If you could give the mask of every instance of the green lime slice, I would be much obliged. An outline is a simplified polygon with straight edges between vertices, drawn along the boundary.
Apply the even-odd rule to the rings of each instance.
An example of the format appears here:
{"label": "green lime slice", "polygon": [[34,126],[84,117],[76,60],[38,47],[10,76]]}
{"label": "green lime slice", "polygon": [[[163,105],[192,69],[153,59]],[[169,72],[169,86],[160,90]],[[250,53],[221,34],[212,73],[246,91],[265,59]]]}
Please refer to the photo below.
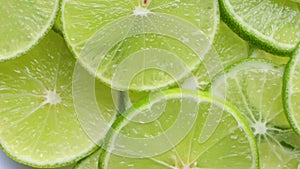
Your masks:
{"label": "green lime slice", "polygon": [[[99,167],[107,169],[145,168],[145,169],[182,168],[188,169],[197,168],[231,168],[235,169],[258,168],[258,163],[257,148],[250,128],[238,112],[228,104],[214,100],[211,96],[206,93],[178,89],[174,89],[153,94],[144,100],[136,104],[119,116],[108,133],[103,145],[99,163]],[[220,119],[216,119],[212,118],[215,114],[222,114]]]}
{"label": "green lime slice", "polygon": [[299,134],[300,134],[300,118],[299,113],[300,109],[299,107],[300,91],[299,87],[300,83],[299,73],[300,63],[300,48],[299,46],[291,58],[290,62],[287,65],[285,72],[283,86],[283,94],[284,106],[286,114],[294,130]]}
{"label": "green lime slice", "polygon": [[250,58],[262,58],[270,61],[278,65],[286,65],[290,59],[290,57],[284,57],[271,54],[259,49],[255,48],[254,48],[250,56]]}
{"label": "green lime slice", "polygon": [[57,13],[59,6],[59,0],[47,0],[43,1],[37,0],[27,0],[22,2],[14,0],[1,0],[0,11],[1,16],[0,21],[0,60],[4,60],[12,58],[20,55],[28,51],[32,46],[37,44],[38,42],[51,28]]}
{"label": "green lime slice", "polygon": [[[98,123],[100,118],[106,119],[107,123],[114,119],[115,112],[115,108],[112,97],[111,90],[100,83],[94,82],[94,89],[99,92],[96,93],[99,112],[95,113],[86,111],[84,116],[82,114],[80,110],[76,111],[76,103],[80,101],[78,96],[74,102],[73,99],[76,95],[72,94],[72,85],[76,83],[76,79],[79,75],[74,75],[73,71],[75,64],[75,60],[69,51],[62,37],[51,30],[48,35],[36,46],[29,52],[22,57],[0,63],[0,135],[0,142],[3,149],[10,157],[21,163],[37,167],[55,167],[67,165],[77,161],[83,157],[88,155],[98,147],[97,145],[105,134],[107,130],[102,128],[103,135],[98,128],[97,130],[99,137],[90,137],[86,131],[92,130],[87,127],[82,125],[85,119],[90,120],[89,123]],[[82,95],[81,102],[92,102],[92,98]],[[92,77],[82,71],[80,75],[87,77]],[[85,89],[76,90],[75,85],[73,92],[78,93]],[[89,117],[93,116],[92,120],[84,117]],[[73,76],[75,76],[75,82],[73,82]]]}
{"label": "green lime slice", "polygon": [[[251,126],[259,147],[265,147],[260,144],[270,144],[268,148],[259,148],[259,151],[264,155],[260,157],[261,168],[265,168],[267,169],[275,167],[276,168],[281,168],[280,166],[286,162],[282,161],[289,156],[288,152],[281,143],[277,137],[277,133],[282,134],[288,129],[290,129],[290,126],[284,113],[282,102],[282,82],[284,67],[275,64],[262,59],[247,59],[230,67],[223,73],[218,75],[213,81],[210,88],[210,92],[216,97],[222,98],[235,106],[243,115]],[[300,158],[294,155],[295,159],[292,160],[295,162],[300,162]],[[264,160],[265,156],[269,156],[266,158],[272,158],[272,163],[268,160]],[[273,142],[276,146],[276,148],[272,148]],[[275,149],[282,149],[280,153]]]}
{"label": "green lime slice", "polygon": [[196,90],[198,89],[203,90],[211,81],[214,76],[225,68],[234,63],[243,59],[247,58],[249,54],[249,44],[237,35],[229,28],[227,26],[224,22],[220,22],[215,36],[213,42],[213,49],[209,51],[209,52],[198,69],[194,72],[192,76],[183,82],[182,87]]}
{"label": "green lime slice", "polygon": [[261,0],[253,1],[233,0],[219,0],[221,15],[222,19],[238,34],[243,38],[249,41],[254,44],[258,47],[267,51],[274,54],[286,56],[292,53],[300,39],[300,10],[299,3],[288,0]]}
{"label": "green lime slice", "polygon": [[219,21],[218,8],[218,4],[216,0],[210,1],[191,1],[187,0],[175,1],[168,0],[164,1],[150,0],[146,1],[140,0],[129,0],[125,1],[113,0],[109,2],[101,0],[96,2],[93,0],[64,0],[62,7],[62,14],[63,28],[66,40],[82,65],[111,87],[120,90],[129,90],[146,91],[166,87],[172,85],[185,77],[198,66],[209,49]]}

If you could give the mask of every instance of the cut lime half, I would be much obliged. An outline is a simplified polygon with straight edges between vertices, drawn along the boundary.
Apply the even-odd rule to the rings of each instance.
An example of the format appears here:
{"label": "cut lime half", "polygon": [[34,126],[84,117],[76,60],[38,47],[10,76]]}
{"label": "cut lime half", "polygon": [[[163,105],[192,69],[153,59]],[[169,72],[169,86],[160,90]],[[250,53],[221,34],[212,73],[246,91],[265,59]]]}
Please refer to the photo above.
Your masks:
{"label": "cut lime half", "polygon": [[[287,168],[286,159],[291,158],[289,166],[296,166],[300,163],[299,149],[294,152],[290,151],[283,142],[288,142],[288,139],[279,139],[278,135],[284,135],[286,131],[290,131],[290,126],[284,113],[282,102],[282,82],[284,67],[272,63],[262,59],[246,59],[228,68],[224,73],[217,75],[210,87],[210,92],[216,97],[221,98],[233,104],[243,115],[251,126],[259,147],[259,151],[262,155],[260,159],[261,168],[265,169],[276,168]],[[291,142],[290,147],[297,146],[292,143]],[[268,157],[268,161],[264,159]]]}
{"label": "cut lime half", "polygon": [[0,13],[1,17],[0,20],[0,61],[8,59],[22,54],[28,51],[32,46],[37,44],[40,39],[50,30],[54,22],[59,6],[59,0],[26,0],[22,1],[12,0],[0,0]]}
{"label": "cut lime half", "polygon": [[[103,145],[99,163],[100,169],[128,169],[126,168],[163,169],[171,168],[178,169],[208,168],[229,169],[227,168],[237,169],[258,168],[258,159],[256,146],[253,135],[250,128],[238,112],[226,103],[220,102],[215,100],[206,93],[178,89],[174,89],[150,95],[147,99],[136,104],[117,118],[109,132]],[[216,114],[222,114],[218,120],[211,117]]]}
{"label": "cut lime half", "polygon": [[62,14],[63,28],[66,40],[72,49],[81,64],[91,72],[112,88],[120,90],[126,90],[147,91],[170,86],[189,75],[192,70],[195,70],[211,46],[211,42],[215,33],[217,24],[219,23],[218,4],[216,0],[208,1],[194,1],[184,0],[178,1],[164,0],[166,1],[156,0],[147,1],[139,0],[127,0],[125,1],[113,0],[108,3],[102,0],[98,1],[90,0],[64,0],[62,8]]}
{"label": "cut lime half", "polygon": [[[99,83],[94,81],[98,105],[97,109],[102,110],[97,114],[93,112],[86,111],[84,116],[79,116],[75,110],[72,90],[73,80],[73,71],[75,63],[74,59],[60,35],[51,31],[41,42],[28,53],[22,57],[0,63],[0,134],[0,144],[4,151],[11,157],[17,161],[32,166],[45,168],[48,167],[55,167],[67,165],[77,161],[90,153],[97,148],[98,144],[107,131],[104,126],[98,134],[97,140],[90,137],[87,132],[91,130],[86,126],[82,125],[85,119],[90,119],[89,123],[98,123],[100,118],[105,119],[107,124],[114,119],[115,111],[115,107],[112,98],[111,89]],[[81,102],[90,101],[94,98],[81,96]],[[86,89],[84,88],[78,89],[74,88],[73,92],[78,92]],[[82,75],[89,76],[89,73],[82,73]],[[93,120],[85,117],[93,116]],[[77,97],[77,103],[80,99]],[[100,129],[95,130],[100,131]]]}
{"label": "cut lime half", "polygon": [[300,8],[299,3],[288,0],[258,0],[254,1],[234,0],[219,0],[221,15],[222,19],[238,34],[242,37],[258,47],[267,51],[274,54],[281,55],[285,56],[291,54],[300,40]]}

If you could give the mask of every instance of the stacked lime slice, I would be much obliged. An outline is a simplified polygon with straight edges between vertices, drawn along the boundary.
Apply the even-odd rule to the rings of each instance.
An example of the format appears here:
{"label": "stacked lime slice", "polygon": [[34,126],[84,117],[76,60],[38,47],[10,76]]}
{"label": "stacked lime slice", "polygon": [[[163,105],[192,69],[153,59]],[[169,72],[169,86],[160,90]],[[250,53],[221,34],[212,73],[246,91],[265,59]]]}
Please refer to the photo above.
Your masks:
{"label": "stacked lime slice", "polygon": [[209,49],[219,21],[218,16],[218,6],[217,1],[191,1],[187,0],[175,1],[155,1],[131,0],[125,1],[113,0],[109,2],[101,0],[96,2],[93,0],[84,1],[80,0],[67,0],[63,1],[62,14],[63,28],[66,40],[72,49],[78,60],[90,73],[94,74],[100,79],[114,89],[123,90],[127,89],[141,91],[152,90],[169,86],[179,81],[189,75],[200,63]]}
{"label": "stacked lime slice", "polygon": [[254,1],[234,0],[219,0],[221,12],[222,19],[238,34],[245,39],[256,45],[258,47],[272,53],[280,55],[287,55],[292,53],[300,39],[300,10],[299,3],[289,0],[258,0]]}
{"label": "stacked lime slice", "polygon": [[248,59],[231,67],[223,73],[216,77],[211,86],[210,90],[215,96],[226,100],[234,105],[243,115],[251,126],[259,147],[261,167],[265,169],[274,168],[297,168],[300,161],[299,152],[300,149],[294,151],[290,151],[299,148],[296,143],[289,143],[289,138],[282,139],[285,134],[286,133],[291,131],[290,126],[285,116],[282,104],[282,97],[281,93],[283,73],[284,67],[273,64],[264,60]]}
{"label": "stacked lime slice", "polygon": [[[72,90],[73,72],[75,61],[64,42],[61,36],[51,31],[40,43],[24,56],[0,64],[0,135],[0,142],[3,149],[10,157],[22,163],[38,167],[56,167],[73,163],[92,152],[96,148],[104,135],[108,126],[103,127],[97,138],[92,138],[87,135],[88,127],[81,124],[86,119],[76,114],[74,104]],[[102,118],[109,124],[114,118],[115,112],[115,108],[111,94],[111,90],[97,82],[94,82],[95,87],[100,93],[97,94],[97,102],[102,104],[97,108],[101,110],[98,114],[86,111],[84,116],[95,118],[88,122],[93,123],[99,122],[98,118]],[[82,96],[81,101],[91,101],[92,98]],[[80,75],[90,76],[82,71]],[[76,94],[76,87],[73,91]],[[81,98],[77,98],[77,102]],[[98,125],[93,127],[100,127]]]}
{"label": "stacked lime slice", "polygon": [[[100,157],[99,168],[113,168],[117,169],[136,168],[155,168],[159,169],[170,168],[231,168],[236,169],[245,168],[258,168],[257,150],[253,135],[249,127],[237,111],[229,105],[214,99],[205,93],[175,89],[153,94],[146,99],[136,104],[125,112],[115,121],[106,138],[103,147]],[[211,117],[215,114],[222,114],[218,120]]]}
{"label": "stacked lime slice", "polygon": [[18,56],[28,51],[32,46],[37,44],[40,39],[50,30],[56,16],[59,7],[59,0],[46,0],[42,1],[38,0],[25,0],[21,1],[13,0],[0,0],[0,16],[1,14],[0,23],[0,60],[5,60],[13,57]]}

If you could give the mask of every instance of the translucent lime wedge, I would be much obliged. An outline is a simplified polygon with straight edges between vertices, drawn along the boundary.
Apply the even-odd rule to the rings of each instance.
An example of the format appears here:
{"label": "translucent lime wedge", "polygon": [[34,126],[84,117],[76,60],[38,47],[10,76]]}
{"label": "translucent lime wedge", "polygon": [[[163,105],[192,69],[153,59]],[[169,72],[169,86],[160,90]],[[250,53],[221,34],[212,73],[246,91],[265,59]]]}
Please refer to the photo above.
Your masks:
{"label": "translucent lime wedge", "polygon": [[227,67],[232,64],[243,59],[247,58],[249,55],[249,46],[247,42],[243,40],[237,35],[229,28],[227,26],[224,22],[220,22],[215,36],[213,42],[213,48],[209,52],[202,62],[199,68],[195,71],[191,77],[187,79],[183,82],[182,87],[196,90],[198,89],[203,90],[210,83],[212,78],[218,73],[222,71]]}
{"label": "translucent lime wedge", "polygon": [[300,83],[300,75],[299,77],[300,71],[299,72],[300,64],[300,47],[298,47],[298,48],[293,55],[291,59],[286,68],[284,77],[283,96],[285,109],[286,115],[287,115],[293,129],[300,135],[300,118],[299,113],[300,107],[299,109],[300,89],[299,87]]}
{"label": "translucent lime wedge", "polygon": [[[99,168],[111,169],[142,168],[149,169],[186,168],[184,169],[201,168],[230,168],[235,169],[258,168],[258,163],[257,150],[253,135],[250,128],[237,111],[227,104],[215,100],[207,94],[177,89],[174,89],[150,95],[147,99],[136,104],[127,111],[115,121],[106,138],[103,147],[100,157]],[[215,114],[222,112],[221,118],[216,121],[212,121],[208,120],[208,116]]]}
{"label": "translucent lime wedge", "polygon": [[[100,112],[97,113],[86,111],[84,117],[82,111],[76,109],[77,102],[92,102],[94,98],[86,97],[86,95],[82,95],[81,99],[77,97],[73,102],[74,93],[81,93],[85,88],[78,89],[74,87],[72,93],[72,85],[76,84],[76,77],[82,75],[87,78],[91,77],[87,72],[74,75],[73,70],[75,65],[75,61],[60,35],[51,31],[40,43],[24,56],[15,59],[0,63],[0,136],[0,142],[3,149],[10,157],[21,163],[37,167],[56,167],[70,164],[89,154],[96,149],[102,138],[106,133],[108,126],[104,126],[100,129],[94,130],[98,133],[98,137],[91,137],[89,126],[84,126],[85,119],[89,119],[89,123],[93,124],[100,121],[101,117],[108,125],[112,119],[113,121],[116,110],[112,97],[111,89],[94,80],[94,90],[97,90],[96,98]],[[99,124],[91,127],[102,127]],[[90,120],[88,117],[94,117]]]}
{"label": "translucent lime wedge", "polygon": [[59,0],[42,0],[44,1],[36,0],[17,1],[15,0],[0,0],[0,16],[1,14],[0,23],[0,60],[5,60],[22,54],[26,52],[42,38],[46,33],[51,28],[57,13],[59,4]]}
{"label": "translucent lime wedge", "polygon": [[288,0],[258,0],[254,1],[232,0],[219,0],[220,6],[221,16],[226,23],[238,34],[245,39],[256,45],[256,46],[269,52],[274,54],[281,55],[285,56],[291,54],[300,40],[300,10],[299,3]]}
{"label": "translucent lime wedge", "polygon": [[[265,169],[276,168],[282,168],[283,164],[286,164],[285,159],[290,158],[290,151],[282,143],[290,139],[278,139],[278,135],[283,135],[288,129],[290,132],[290,126],[284,113],[282,101],[282,82],[284,67],[275,64],[262,59],[247,59],[234,65],[221,74],[216,77],[211,85],[210,92],[216,97],[222,98],[232,104],[240,111],[250,124],[259,146],[259,150],[261,154],[260,159],[261,168]],[[293,165],[298,165],[300,161],[297,150],[295,151],[292,157]],[[264,158],[272,158],[268,160]]]}
{"label": "translucent lime wedge", "polygon": [[91,72],[111,87],[120,90],[128,90],[126,89],[141,91],[158,89],[172,85],[185,77],[198,66],[211,46],[211,41],[213,38],[219,19],[217,1],[191,1],[187,0],[175,1],[168,0],[164,1],[150,0],[152,1],[134,0],[123,1],[113,0],[109,2],[101,0],[96,2],[92,0],[67,0],[63,2],[62,13],[63,28],[67,43],[70,45],[80,63]]}

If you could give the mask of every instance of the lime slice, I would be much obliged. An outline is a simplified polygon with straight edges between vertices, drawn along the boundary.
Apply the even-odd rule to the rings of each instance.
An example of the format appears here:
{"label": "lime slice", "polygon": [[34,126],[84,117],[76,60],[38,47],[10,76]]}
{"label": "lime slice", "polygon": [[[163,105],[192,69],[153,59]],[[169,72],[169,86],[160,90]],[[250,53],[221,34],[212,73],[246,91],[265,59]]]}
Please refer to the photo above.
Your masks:
{"label": "lime slice", "polygon": [[0,42],[0,60],[5,60],[22,54],[26,52],[42,38],[46,33],[51,28],[57,13],[59,4],[59,0],[47,0],[43,1],[37,0],[27,0],[22,2],[14,0],[1,0],[0,11],[1,18],[0,19],[0,33],[1,37]]}
{"label": "lime slice", "polygon": [[109,2],[101,0],[96,2],[93,0],[66,0],[63,2],[62,13],[63,29],[67,43],[69,44],[81,64],[103,81],[114,89],[123,90],[129,89],[138,91],[151,90],[166,87],[175,83],[185,77],[198,66],[209,49],[219,21],[218,8],[218,4],[216,0],[210,1],[197,1],[193,2],[188,0],[174,1],[169,0],[163,1],[151,0],[131,0],[125,1],[113,0]]}
{"label": "lime slice", "polygon": [[221,16],[226,23],[238,34],[243,38],[247,40],[256,45],[260,48],[272,53],[285,56],[291,54],[294,49],[300,38],[300,12],[299,3],[288,0],[266,0],[248,1],[246,2],[242,0],[219,0],[221,13]]}
{"label": "lime slice", "polygon": [[300,91],[299,87],[300,83],[299,73],[300,63],[300,47],[298,47],[298,48],[293,55],[291,59],[286,68],[283,85],[283,92],[284,98],[283,96],[284,101],[285,111],[288,118],[294,130],[299,134],[300,134],[300,118],[299,113],[300,109],[299,105]]}
{"label": "lime slice", "polygon": [[[103,134],[99,132],[97,140],[92,140],[86,131],[89,131],[87,126],[81,126],[85,119],[81,112],[75,112],[74,104],[80,101],[78,97],[76,99],[77,102],[73,102],[73,97],[77,96],[72,93],[72,85],[77,83],[72,81],[73,72],[75,61],[60,35],[51,31],[40,43],[24,56],[10,61],[0,63],[0,76],[1,80],[0,85],[0,142],[3,149],[9,156],[17,161],[31,166],[40,167],[56,167],[70,164],[89,154],[97,148],[97,144],[103,138],[99,137],[107,132],[102,128]],[[100,122],[99,118],[103,117],[108,123],[114,119],[115,109],[110,89],[99,83],[94,83],[94,89],[98,91],[97,100],[99,104],[97,108],[101,110],[101,115],[86,111],[84,115],[88,117],[93,116],[94,120],[88,121],[91,123]],[[80,102],[92,102],[93,98],[89,98],[83,95]],[[86,88],[81,88],[79,92],[75,87],[73,93],[79,93]],[[86,77],[88,77],[88,73],[81,72]],[[100,129],[94,130],[98,132]]]}
{"label": "lime slice", "polygon": [[[247,59],[234,65],[221,74],[216,77],[211,86],[210,91],[215,96],[224,99],[235,106],[243,115],[251,126],[259,146],[259,150],[264,155],[260,157],[261,168],[267,169],[275,167],[276,168],[281,168],[280,166],[285,163],[284,159],[290,156],[287,152],[286,148],[281,144],[282,140],[278,140],[277,136],[284,133],[290,126],[283,111],[281,90],[282,88],[282,79],[284,70],[284,66],[279,66],[261,59]],[[295,159],[292,160],[298,165],[300,158],[294,155]],[[271,158],[272,163],[268,160],[264,160],[265,156],[269,156],[266,158]],[[260,144],[271,144],[266,147]],[[281,152],[276,152],[278,148]],[[273,145],[273,144],[275,144],[275,149]]]}
{"label": "lime slice", "polygon": [[[174,89],[150,95],[147,99],[134,105],[115,121],[106,138],[103,146],[98,167],[108,169],[112,168],[116,169],[137,168],[153,169],[174,168],[178,169],[207,168],[231,168],[235,169],[246,168],[258,168],[257,150],[253,135],[250,128],[245,122],[238,112],[226,103],[219,102],[207,94],[186,90]],[[211,119],[209,116],[222,113],[221,119]]]}
{"label": "lime slice", "polygon": [[212,78],[226,67],[240,60],[247,58],[249,54],[249,46],[247,42],[243,40],[237,35],[229,28],[227,26],[224,22],[220,22],[215,36],[213,42],[213,49],[211,49],[205,58],[200,66],[193,74],[190,78],[186,79],[182,85],[182,87],[186,88],[195,89],[199,89],[203,90],[211,81]]}
{"label": "lime slice", "polygon": [[262,58],[270,61],[278,65],[286,65],[290,59],[290,57],[284,57],[271,54],[259,49],[255,48],[254,48],[251,55],[250,54],[250,58]]}

